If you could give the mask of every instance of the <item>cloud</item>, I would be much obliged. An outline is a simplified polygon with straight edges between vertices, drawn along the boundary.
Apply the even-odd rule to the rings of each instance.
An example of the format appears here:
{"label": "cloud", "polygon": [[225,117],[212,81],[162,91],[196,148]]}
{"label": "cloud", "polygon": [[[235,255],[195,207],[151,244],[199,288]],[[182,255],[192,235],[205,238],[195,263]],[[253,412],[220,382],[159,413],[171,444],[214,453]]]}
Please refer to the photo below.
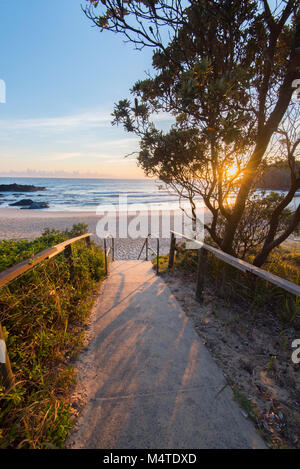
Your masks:
{"label": "cloud", "polygon": [[154,122],[171,121],[173,122],[175,120],[173,116],[169,113],[165,112],[160,112],[157,114],[155,113],[151,115],[151,117]]}
{"label": "cloud", "polygon": [[[51,117],[47,117],[15,119],[0,119],[0,129],[7,131],[30,130],[43,130],[62,131],[82,129],[88,129],[111,126],[112,117],[110,111],[100,110],[90,110],[92,111],[83,112],[70,115]],[[170,114],[161,112],[161,113],[152,115],[153,122],[166,122],[174,120]]]}
{"label": "cloud", "polygon": [[104,153],[97,152],[93,152],[87,151],[89,152],[61,152],[53,153],[45,155],[45,156],[50,162],[65,160],[82,158],[89,159],[98,159],[103,160],[107,159],[111,161],[116,160],[116,161],[120,161],[120,155],[115,155]]}
{"label": "cloud", "polygon": [[94,111],[79,113],[71,115],[54,117],[19,119],[0,119],[0,128],[7,131],[44,129],[62,131],[83,128],[104,127],[110,124],[111,119],[110,112],[99,111]]}
{"label": "cloud", "polygon": [[[68,115],[52,117],[14,118],[0,119],[0,131],[1,137],[0,150],[1,160],[0,171],[2,175],[53,177],[121,177],[143,177],[143,171],[136,166],[136,153],[130,158],[123,159],[125,155],[129,155],[139,150],[139,139],[136,135],[125,133],[122,126],[112,128],[110,111],[98,108]],[[165,113],[151,116],[158,126],[169,126],[170,116]],[[97,171],[100,166],[106,174],[93,173],[93,167]],[[79,172],[78,176],[73,174],[73,169]],[[28,166],[30,168],[29,172],[25,171]]]}
{"label": "cloud", "polygon": [[48,154],[47,159],[51,160],[52,161],[57,161],[71,159],[85,157],[86,155],[85,153],[75,152],[67,152],[63,153],[54,153],[49,156]]}

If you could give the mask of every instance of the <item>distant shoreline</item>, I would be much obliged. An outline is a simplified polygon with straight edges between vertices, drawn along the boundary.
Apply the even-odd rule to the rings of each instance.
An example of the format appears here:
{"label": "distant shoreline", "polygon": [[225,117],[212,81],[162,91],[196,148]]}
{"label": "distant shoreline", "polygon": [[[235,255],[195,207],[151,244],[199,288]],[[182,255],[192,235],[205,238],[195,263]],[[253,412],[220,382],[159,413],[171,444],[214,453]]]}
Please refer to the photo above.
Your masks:
{"label": "distant shoreline", "polygon": [[27,180],[36,179],[55,179],[62,180],[66,179],[75,180],[98,180],[103,181],[101,180],[108,181],[112,180],[127,181],[134,181],[157,180],[157,178],[143,177],[145,178],[129,178],[107,177],[93,176],[88,177],[82,176],[47,176],[20,176],[22,175],[14,176],[4,176],[0,174],[0,178],[3,179],[15,180],[18,179],[29,179]]}

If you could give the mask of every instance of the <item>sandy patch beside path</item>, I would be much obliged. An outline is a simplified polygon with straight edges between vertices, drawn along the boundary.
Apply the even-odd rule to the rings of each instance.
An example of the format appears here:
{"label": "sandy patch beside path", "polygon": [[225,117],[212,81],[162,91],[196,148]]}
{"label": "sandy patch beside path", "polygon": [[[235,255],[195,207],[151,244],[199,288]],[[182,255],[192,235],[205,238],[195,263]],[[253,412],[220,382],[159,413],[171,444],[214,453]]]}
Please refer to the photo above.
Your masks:
{"label": "sandy patch beside path", "polygon": [[293,352],[292,343],[294,339],[300,337],[300,325],[283,323],[277,314],[267,315],[257,311],[251,311],[233,301],[228,297],[222,297],[213,285],[206,284],[203,304],[199,304],[195,298],[195,281],[194,274],[183,273],[175,269],[173,273],[165,273],[162,277],[178,301],[188,317],[192,319],[196,331],[223,372],[228,382],[234,388],[237,401],[242,405],[242,411],[246,418],[253,420],[259,430],[264,436],[268,446],[275,448],[300,448],[300,403],[299,399],[300,379],[300,364],[294,364],[291,357]]}

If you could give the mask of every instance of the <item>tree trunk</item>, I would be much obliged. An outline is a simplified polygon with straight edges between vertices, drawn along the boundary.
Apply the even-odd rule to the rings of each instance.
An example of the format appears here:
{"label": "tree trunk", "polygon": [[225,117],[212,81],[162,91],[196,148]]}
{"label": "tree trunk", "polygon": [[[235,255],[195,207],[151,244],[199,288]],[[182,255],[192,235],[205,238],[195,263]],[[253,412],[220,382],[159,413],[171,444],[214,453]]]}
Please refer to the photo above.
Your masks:
{"label": "tree trunk", "polygon": [[261,267],[266,261],[270,253],[275,247],[279,246],[282,242],[286,240],[291,233],[296,229],[300,222],[300,205],[299,205],[289,226],[285,232],[276,239],[271,242],[267,245],[264,245],[263,249],[261,251],[256,257],[254,260],[253,264],[258,267]]}
{"label": "tree trunk", "polygon": [[286,196],[276,208],[271,216],[269,230],[263,246],[259,254],[255,257],[254,261],[254,265],[261,266],[266,260],[269,253],[268,248],[274,241],[280,219],[280,216],[283,211],[288,205],[292,201],[295,194],[300,185],[295,178],[293,174],[291,174],[291,180],[292,180],[290,189]]}
{"label": "tree trunk", "polygon": [[300,47],[300,21],[298,16],[297,21],[294,43],[292,47],[288,66],[284,80],[280,88],[277,102],[267,122],[260,130],[257,136],[256,146],[246,167],[243,180],[238,194],[233,212],[226,225],[222,245],[222,249],[231,255],[234,237],[239,223],[243,215],[247,198],[256,176],[256,172],[261,162],[273,134],[277,129],[287,109],[294,91],[292,84],[298,74],[297,70],[300,65],[300,55],[298,51]]}
{"label": "tree trunk", "polygon": [[297,75],[297,68],[300,64],[300,53],[296,54],[295,48],[300,47],[300,25],[298,23],[295,38],[295,47],[291,55],[289,65],[285,79],[280,89],[278,101],[267,122],[260,133],[257,137],[257,142],[254,150],[245,169],[244,175],[232,214],[229,218],[226,225],[222,245],[222,250],[232,255],[232,247],[235,234],[239,223],[243,215],[245,207],[246,201],[256,176],[257,170],[262,160],[271,138],[273,134],[277,129],[287,109],[294,91],[292,84]]}
{"label": "tree trunk", "polygon": [[261,162],[270,140],[273,132],[268,132],[257,142],[256,147],[245,169],[245,175],[242,182],[236,201],[233,212],[226,225],[222,245],[222,250],[232,255],[233,255],[233,242],[236,231],[245,209],[245,205],[259,166]]}

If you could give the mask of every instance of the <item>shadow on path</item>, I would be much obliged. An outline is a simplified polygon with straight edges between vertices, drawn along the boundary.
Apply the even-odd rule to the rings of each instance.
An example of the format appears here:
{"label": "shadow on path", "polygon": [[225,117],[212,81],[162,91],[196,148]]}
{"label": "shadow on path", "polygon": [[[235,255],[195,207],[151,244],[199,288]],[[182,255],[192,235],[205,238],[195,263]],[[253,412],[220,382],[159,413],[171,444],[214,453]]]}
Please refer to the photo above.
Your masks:
{"label": "shadow on path", "polygon": [[189,320],[162,279],[156,276],[150,262],[136,261],[116,261],[104,286],[93,325],[93,336],[85,356],[86,369],[82,368],[79,373],[79,384],[84,382],[89,397],[78,422],[77,428],[69,437],[68,446],[75,448],[120,448],[124,449],[153,448],[263,448],[264,444],[249,421],[244,418],[239,407],[233,400],[231,389],[227,386],[223,375],[200,340]]}

